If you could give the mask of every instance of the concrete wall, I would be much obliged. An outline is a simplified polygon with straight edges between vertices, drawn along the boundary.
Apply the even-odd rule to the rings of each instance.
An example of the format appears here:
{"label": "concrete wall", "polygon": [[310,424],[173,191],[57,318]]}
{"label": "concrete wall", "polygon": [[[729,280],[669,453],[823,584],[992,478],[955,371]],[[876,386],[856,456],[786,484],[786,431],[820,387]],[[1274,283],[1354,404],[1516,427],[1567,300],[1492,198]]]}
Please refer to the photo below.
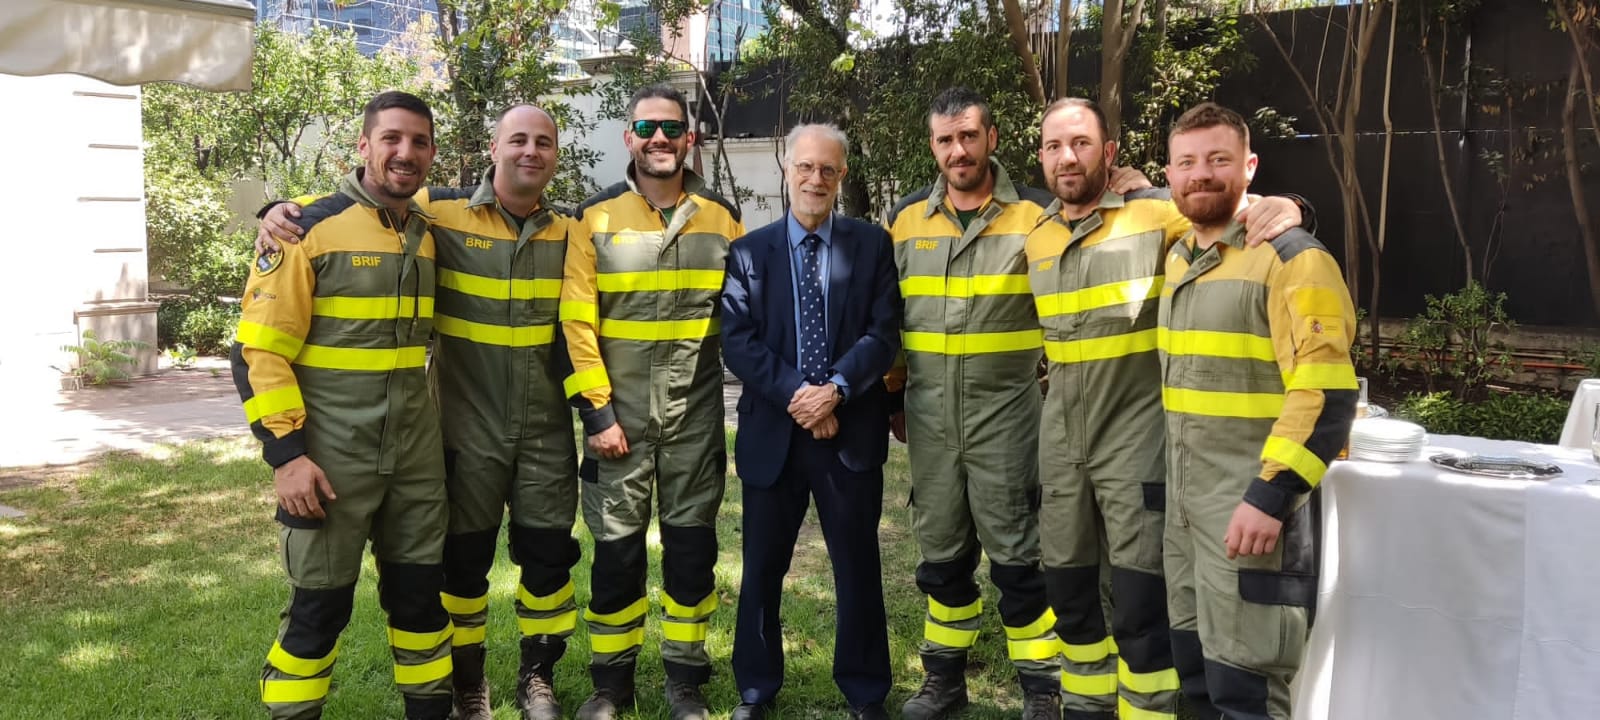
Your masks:
{"label": "concrete wall", "polygon": [[58,347],[79,342],[83,329],[92,329],[103,339],[136,339],[151,345],[139,354],[138,373],[155,371],[155,304],[147,301],[147,250],[144,208],[140,94],[138,87],[119,87],[76,75],[21,77],[0,74],[0,96],[11,109],[2,123],[12,161],[0,175],[0,208],[7,220],[5,266],[0,272],[0,307],[7,308],[0,321],[0,387],[56,383],[52,365],[64,366],[71,361]]}

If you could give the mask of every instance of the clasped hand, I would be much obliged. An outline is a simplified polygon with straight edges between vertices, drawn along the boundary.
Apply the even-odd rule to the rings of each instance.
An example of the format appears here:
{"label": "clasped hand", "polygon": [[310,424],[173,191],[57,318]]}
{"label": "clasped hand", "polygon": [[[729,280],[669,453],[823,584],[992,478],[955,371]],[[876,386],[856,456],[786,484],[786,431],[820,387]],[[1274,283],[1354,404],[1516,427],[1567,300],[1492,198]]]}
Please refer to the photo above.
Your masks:
{"label": "clasped hand", "polygon": [[832,438],[837,432],[839,426],[833,412],[839,403],[835,387],[831,382],[819,385],[804,385],[796,390],[787,409],[792,418],[803,428],[812,431],[814,438],[819,439]]}

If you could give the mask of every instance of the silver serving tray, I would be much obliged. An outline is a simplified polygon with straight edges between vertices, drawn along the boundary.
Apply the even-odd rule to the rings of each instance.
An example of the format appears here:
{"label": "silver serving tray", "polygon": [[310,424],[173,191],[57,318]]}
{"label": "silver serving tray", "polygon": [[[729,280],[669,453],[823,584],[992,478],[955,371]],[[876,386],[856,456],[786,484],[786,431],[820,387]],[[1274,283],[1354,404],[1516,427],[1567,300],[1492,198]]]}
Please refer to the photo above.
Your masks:
{"label": "silver serving tray", "polygon": [[1430,462],[1453,471],[1468,474],[1502,478],[1540,480],[1562,474],[1562,469],[1557,465],[1527,460],[1522,458],[1503,456],[1435,454],[1429,458]]}

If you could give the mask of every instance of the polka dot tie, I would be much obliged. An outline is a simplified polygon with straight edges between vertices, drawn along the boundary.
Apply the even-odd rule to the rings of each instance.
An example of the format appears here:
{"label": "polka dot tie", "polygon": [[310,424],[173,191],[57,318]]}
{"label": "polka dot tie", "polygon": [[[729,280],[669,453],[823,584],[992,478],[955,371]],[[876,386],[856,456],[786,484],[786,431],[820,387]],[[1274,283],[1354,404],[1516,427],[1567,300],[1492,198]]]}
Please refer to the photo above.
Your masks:
{"label": "polka dot tie", "polygon": [[822,238],[815,234],[807,234],[802,241],[802,260],[799,275],[800,324],[799,370],[812,383],[825,382],[829,358],[826,340],[825,305],[823,297],[819,255]]}

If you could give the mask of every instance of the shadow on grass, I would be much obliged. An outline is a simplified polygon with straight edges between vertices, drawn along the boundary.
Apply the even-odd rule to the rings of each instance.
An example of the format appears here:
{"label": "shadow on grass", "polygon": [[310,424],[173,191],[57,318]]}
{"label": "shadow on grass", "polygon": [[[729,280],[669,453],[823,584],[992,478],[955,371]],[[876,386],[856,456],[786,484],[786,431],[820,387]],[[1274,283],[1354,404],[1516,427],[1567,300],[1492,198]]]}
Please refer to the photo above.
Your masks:
{"label": "shadow on grass", "polygon": [[[0,627],[5,627],[11,651],[0,655],[0,695],[5,696],[7,718],[233,718],[261,716],[256,683],[288,592],[279,564],[268,471],[248,438],[189,443],[146,456],[112,455],[76,476],[52,478],[37,486],[0,491],[0,502],[29,512],[22,520],[0,520]],[[826,551],[812,515],[801,537],[785,598],[787,678],[776,718],[843,718],[846,705],[831,681],[834,603]],[[890,700],[892,713],[922,680],[917,650],[925,604],[912,579],[917,556],[906,505],[907,481],[903,448],[895,447],[887,473],[881,536],[895,685]],[[327,715],[346,718],[401,717],[369,559],[358,590],[355,614],[343,638]],[[719,518],[718,583],[724,606],[713,616],[708,646],[715,675],[706,690],[714,715],[725,716],[739,700],[729,666],[740,569],[740,487],[732,472]],[[490,594],[489,669],[498,719],[517,718],[513,700],[518,638],[511,603],[517,578],[501,541]],[[969,672],[973,704],[965,718],[1013,717],[1021,704],[998,620],[990,609]],[[639,667],[637,717],[666,717],[657,618],[652,616]],[[557,672],[557,691],[569,715],[589,693],[587,638],[581,623]],[[579,522],[583,558],[573,572],[579,604],[587,603],[592,543]],[[659,616],[659,543],[652,534],[650,588]],[[993,590],[984,579],[987,607],[994,608]]]}

